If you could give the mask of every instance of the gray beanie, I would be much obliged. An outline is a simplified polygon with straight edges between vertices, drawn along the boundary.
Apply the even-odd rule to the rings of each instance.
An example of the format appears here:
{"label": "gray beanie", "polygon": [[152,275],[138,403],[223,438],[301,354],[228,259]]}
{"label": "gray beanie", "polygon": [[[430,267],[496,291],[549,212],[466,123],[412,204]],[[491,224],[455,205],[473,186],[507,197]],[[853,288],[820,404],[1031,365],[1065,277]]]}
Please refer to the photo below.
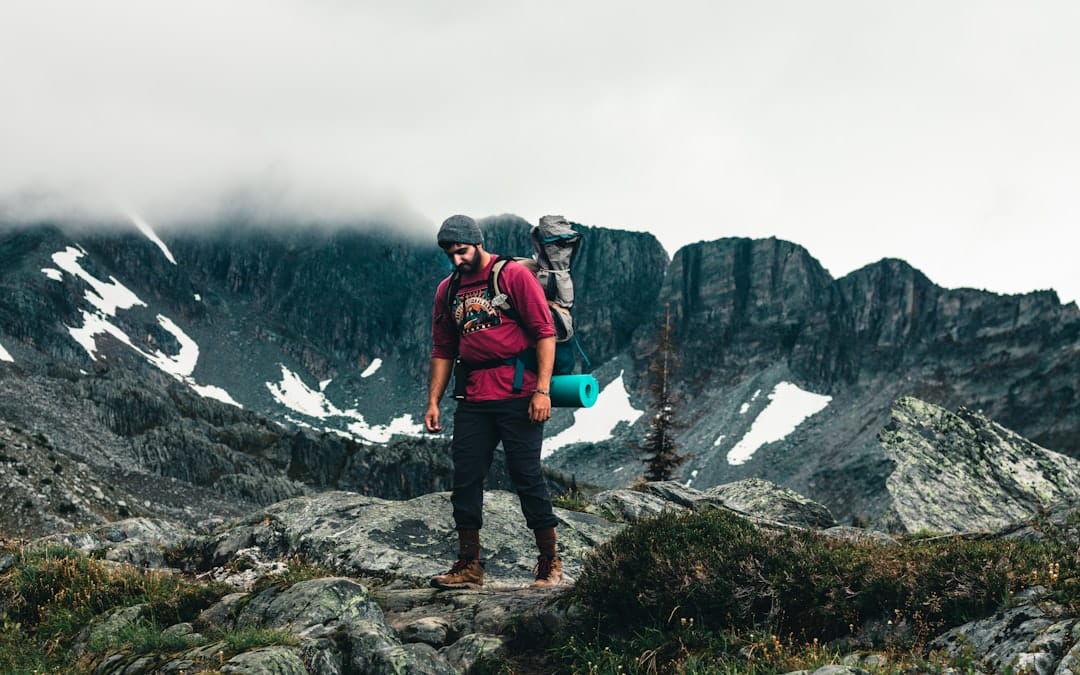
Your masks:
{"label": "gray beanie", "polygon": [[444,221],[438,232],[437,239],[440,246],[452,243],[474,244],[483,243],[483,235],[477,223],[470,217],[463,215],[453,215]]}

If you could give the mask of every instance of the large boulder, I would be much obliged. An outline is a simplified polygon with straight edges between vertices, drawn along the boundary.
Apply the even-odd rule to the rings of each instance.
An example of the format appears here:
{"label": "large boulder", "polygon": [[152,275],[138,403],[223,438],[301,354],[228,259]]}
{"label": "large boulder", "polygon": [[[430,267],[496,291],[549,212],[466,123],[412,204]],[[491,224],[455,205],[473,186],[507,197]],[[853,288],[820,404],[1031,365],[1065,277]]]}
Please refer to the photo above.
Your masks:
{"label": "large boulder", "polygon": [[618,489],[601,492],[592,498],[589,511],[614,521],[627,523],[648,517],[654,517],[667,510],[722,508],[735,512],[758,523],[819,529],[832,527],[837,524],[826,507],[791,490],[761,479],[747,479],[701,491],[674,481],[660,481],[643,483],[635,489]]}
{"label": "large boulder", "polygon": [[762,479],[747,479],[710,488],[705,491],[706,495],[719,498],[727,508],[737,511],[752,519],[771,521],[794,526],[818,529],[830,528],[837,524],[828,508],[791,490]]}
{"label": "large boulder", "polygon": [[930,531],[948,533],[971,531],[994,531],[1030,518],[1052,504],[1077,501],[1080,496],[1080,461],[1041,447],[994,422],[981,413],[963,408],[954,413],[932,404],[910,397],[897,399],[892,409],[890,422],[879,434],[880,444],[895,467],[886,484],[891,500],[891,510],[878,525],[883,529],[900,532]]}

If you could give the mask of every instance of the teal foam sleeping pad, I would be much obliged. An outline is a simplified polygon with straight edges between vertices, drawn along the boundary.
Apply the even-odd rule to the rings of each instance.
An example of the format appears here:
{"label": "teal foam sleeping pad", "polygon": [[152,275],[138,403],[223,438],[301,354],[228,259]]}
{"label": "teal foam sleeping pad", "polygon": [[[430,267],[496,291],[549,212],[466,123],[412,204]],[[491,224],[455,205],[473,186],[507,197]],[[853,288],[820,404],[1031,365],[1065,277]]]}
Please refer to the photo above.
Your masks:
{"label": "teal foam sleeping pad", "polygon": [[595,377],[590,374],[573,374],[552,376],[550,388],[552,407],[590,407],[596,402],[600,387]]}

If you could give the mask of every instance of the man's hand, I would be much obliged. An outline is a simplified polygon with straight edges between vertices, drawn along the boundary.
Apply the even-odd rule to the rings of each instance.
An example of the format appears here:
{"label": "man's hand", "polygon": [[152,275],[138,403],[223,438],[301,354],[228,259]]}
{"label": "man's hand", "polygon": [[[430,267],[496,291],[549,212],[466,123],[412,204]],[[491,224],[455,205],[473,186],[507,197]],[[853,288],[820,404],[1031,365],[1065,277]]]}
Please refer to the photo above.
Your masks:
{"label": "man's hand", "polygon": [[551,417],[551,402],[550,395],[544,393],[536,392],[532,395],[529,407],[529,414],[530,420],[534,423],[546,422]]}
{"label": "man's hand", "polygon": [[425,414],[424,422],[426,430],[430,433],[439,433],[443,428],[439,422],[440,418],[440,411],[437,404],[429,404],[429,405]]}
{"label": "man's hand", "polygon": [[428,404],[424,419],[425,430],[430,433],[437,433],[441,431],[439,403],[450,379],[454,360],[432,357],[431,362]]}

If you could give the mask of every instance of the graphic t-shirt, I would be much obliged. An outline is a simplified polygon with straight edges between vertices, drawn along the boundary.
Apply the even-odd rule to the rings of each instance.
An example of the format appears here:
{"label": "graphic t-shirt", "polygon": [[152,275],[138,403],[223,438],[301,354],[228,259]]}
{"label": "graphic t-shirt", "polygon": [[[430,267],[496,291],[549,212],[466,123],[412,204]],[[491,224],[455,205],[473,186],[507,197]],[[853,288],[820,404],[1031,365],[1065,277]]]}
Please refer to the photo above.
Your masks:
{"label": "graphic t-shirt", "polygon": [[[498,256],[492,255],[489,265],[479,272],[461,275],[454,302],[447,304],[450,276],[443,280],[436,289],[433,313],[433,358],[453,359],[459,355],[466,363],[480,363],[512,358],[527,349],[535,347],[536,340],[555,335],[549,308],[542,289],[533,274],[522,265],[511,262],[504,266],[499,277],[500,288],[520,318],[520,323],[501,311],[496,304],[500,299],[489,297],[488,280],[491,268]],[[530,396],[536,384],[536,374],[526,369],[521,393],[513,393],[515,365],[501,365],[496,367],[473,370],[469,375],[466,396],[469,401],[483,401]]]}

